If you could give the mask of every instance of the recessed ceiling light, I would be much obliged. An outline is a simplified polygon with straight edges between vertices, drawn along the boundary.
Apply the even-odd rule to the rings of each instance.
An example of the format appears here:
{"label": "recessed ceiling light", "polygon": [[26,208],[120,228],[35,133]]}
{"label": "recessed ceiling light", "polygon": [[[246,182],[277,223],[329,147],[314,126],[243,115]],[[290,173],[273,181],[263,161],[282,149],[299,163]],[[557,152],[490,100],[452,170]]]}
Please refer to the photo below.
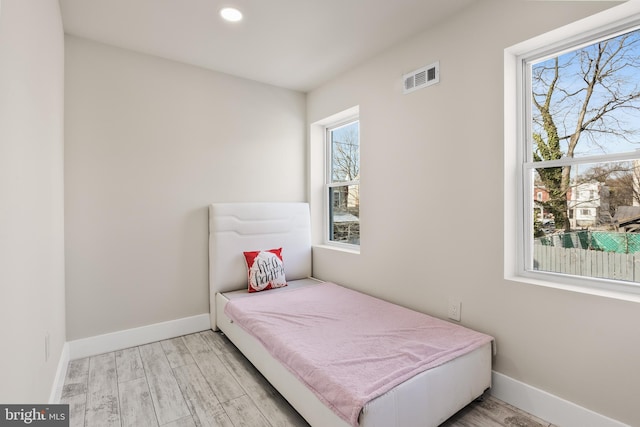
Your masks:
{"label": "recessed ceiling light", "polygon": [[243,16],[241,12],[237,9],[233,8],[224,8],[220,10],[220,13],[221,17],[227,21],[232,22],[237,22],[241,20]]}

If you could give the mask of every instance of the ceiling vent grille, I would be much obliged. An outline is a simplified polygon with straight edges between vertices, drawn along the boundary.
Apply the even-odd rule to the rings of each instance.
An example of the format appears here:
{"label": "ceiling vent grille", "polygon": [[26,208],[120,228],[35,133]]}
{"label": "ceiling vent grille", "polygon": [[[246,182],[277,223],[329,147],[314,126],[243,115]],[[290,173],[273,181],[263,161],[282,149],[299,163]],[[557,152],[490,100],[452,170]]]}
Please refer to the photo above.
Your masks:
{"label": "ceiling vent grille", "polygon": [[403,93],[406,94],[425,87],[435,84],[439,82],[439,61],[403,75],[404,88]]}

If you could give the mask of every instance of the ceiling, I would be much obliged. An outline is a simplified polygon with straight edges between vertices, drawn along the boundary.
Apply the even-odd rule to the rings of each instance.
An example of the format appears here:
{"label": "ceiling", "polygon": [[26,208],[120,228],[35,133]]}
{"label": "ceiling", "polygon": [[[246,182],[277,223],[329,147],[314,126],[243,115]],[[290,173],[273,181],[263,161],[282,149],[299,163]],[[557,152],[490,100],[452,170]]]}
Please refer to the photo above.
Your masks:
{"label": "ceiling", "polygon": [[[391,46],[438,23],[476,0],[59,0],[65,33],[126,49],[153,55],[282,87],[307,92]],[[238,23],[230,23],[219,19],[218,11],[225,6],[237,7],[244,13],[244,19]]]}

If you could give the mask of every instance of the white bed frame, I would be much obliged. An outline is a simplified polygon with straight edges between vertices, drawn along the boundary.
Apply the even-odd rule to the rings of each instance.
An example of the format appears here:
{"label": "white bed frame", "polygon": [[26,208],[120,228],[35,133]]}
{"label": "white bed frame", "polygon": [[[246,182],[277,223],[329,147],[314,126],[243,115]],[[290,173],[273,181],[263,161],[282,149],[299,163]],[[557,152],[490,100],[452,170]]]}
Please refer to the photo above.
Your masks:
{"label": "white bed frame", "polygon": [[[282,247],[286,280],[312,280],[309,206],[305,203],[224,203],[209,205],[210,311],[211,326],[213,330],[221,330],[247,358],[304,418],[314,427],[345,427],[349,425],[326,406],[286,368],[270,355],[260,343],[225,316],[224,307],[228,300],[222,293],[247,288],[246,266],[242,252]],[[359,420],[360,427],[422,427],[437,426],[485,392],[491,385],[491,343],[440,366],[421,373],[365,405]]]}

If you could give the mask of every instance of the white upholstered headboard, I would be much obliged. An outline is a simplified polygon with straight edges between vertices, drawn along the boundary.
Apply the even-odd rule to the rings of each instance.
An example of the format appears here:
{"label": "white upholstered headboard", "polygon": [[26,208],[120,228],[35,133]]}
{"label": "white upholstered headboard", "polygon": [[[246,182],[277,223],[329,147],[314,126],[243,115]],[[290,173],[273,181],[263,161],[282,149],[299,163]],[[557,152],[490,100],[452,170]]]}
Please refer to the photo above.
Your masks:
{"label": "white upholstered headboard", "polygon": [[311,277],[311,263],[310,211],[307,203],[218,203],[209,205],[209,268],[210,312],[212,329],[216,330],[215,309],[215,293],[247,288],[247,271],[243,251],[264,250],[283,247],[282,253],[286,279],[293,280]]}

